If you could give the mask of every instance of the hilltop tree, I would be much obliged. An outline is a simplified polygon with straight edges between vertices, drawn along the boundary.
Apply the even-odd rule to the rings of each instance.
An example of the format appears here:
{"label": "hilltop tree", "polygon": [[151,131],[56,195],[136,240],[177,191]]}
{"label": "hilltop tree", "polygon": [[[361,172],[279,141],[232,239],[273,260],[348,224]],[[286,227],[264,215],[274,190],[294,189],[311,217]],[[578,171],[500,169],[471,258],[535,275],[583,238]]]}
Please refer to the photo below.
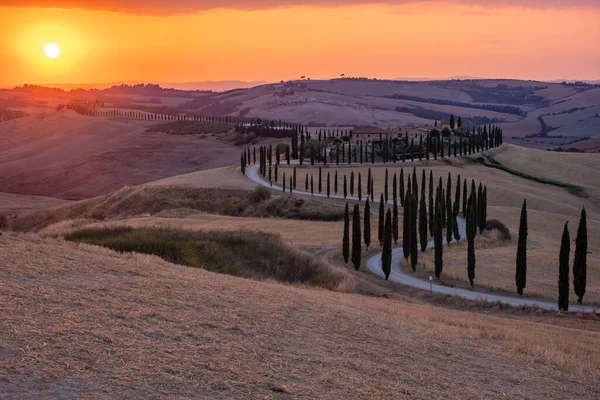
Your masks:
{"label": "hilltop tree", "polygon": [[356,270],[359,270],[361,262],[361,241],[362,237],[361,232],[361,224],[359,206],[358,204],[355,204],[353,214],[353,221],[352,244],[352,261]]}
{"label": "hilltop tree", "polygon": [[587,264],[587,222],[585,207],[581,210],[581,214],[575,243],[576,243],[573,268],[573,273],[574,279],[573,283],[575,292],[578,298],[578,303],[582,305],[582,301],[586,288]]}
{"label": "hilltop tree", "polygon": [[383,245],[382,254],[382,269],[384,274],[387,281],[391,272],[392,252],[392,227],[391,214],[389,208],[385,217],[385,228]]}
{"label": "hilltop tree", "polygon": [[370,210],[370,203],[369,198],[367,198],[365,203],[364,210],[364,243],[366,247],[366,248],[368,252],[371,242],[371,233]]}
{"label": "hilltop tree", "polygon": [[379,214],[378,235],[378,239],[380,243],[380,246],[383,246],[384,233],[385,215],[385,211],[383,199],[383,195],[382,193],[380,197],[379,210]]}
{"label": "hilltop tree", "polygon": [[343,243],[343,257],[346,264],[348,263],[349,257],[349,250],[350,252],[349,245],[350,247],[349,240],[349,207],[348,202],[346,202],[344,220]]}
{"label": "hilltop tree", "polygon": [[559,290],[558,305],[559,310],[568,311],[569,303],[569,264],[570,242],[570,238],[568,228],[568,221],[564,226],[559,257],[559,277],[558,286]]}
{"label": "hilltop tree", "polygon": [[443,243],[442,214],[441,209],[443,208],[442,204],[438,203],[435,208],[434,238],[435,274],[436,278],[440,279],[441,274],[443,269]]}
{"label": "hilltop tree", "polygon": [[517,292],[521,297],[526,286],[527,264],[527,238],[528,234],[527,217],[527,204],[525,199],[522,206],[519,228],[518,241],[516,264],[516,275],[515,275],[517,290]]}

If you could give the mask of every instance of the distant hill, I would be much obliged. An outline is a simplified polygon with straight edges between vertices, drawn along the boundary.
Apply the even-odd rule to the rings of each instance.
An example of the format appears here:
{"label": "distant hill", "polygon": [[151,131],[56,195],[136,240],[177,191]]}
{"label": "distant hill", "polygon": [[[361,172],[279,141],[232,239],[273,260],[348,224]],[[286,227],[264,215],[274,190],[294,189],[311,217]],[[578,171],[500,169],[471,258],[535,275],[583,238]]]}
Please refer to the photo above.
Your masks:
{"label": "distant hill", "polygon": [[[100,83],[76,84],[52,83],[40,84],[39,86],[58,88],[66,90],[83,89],[106,89],[114,86],[127,85],[136,85],[144,83],[151,84],[157,84],[164,88],[179,89],[177,90],[225,91],[240,88],[248,88],[260,85],[266,84],[266,81],[252,81],[252,82],[236,80],[226,80],[222,81],[209,81],[187,82],[163,82],[153,81],[149,82],[139,81],[128,81],[122,82]],[[11,89],[20,85],[15,85],[7,88]]]}

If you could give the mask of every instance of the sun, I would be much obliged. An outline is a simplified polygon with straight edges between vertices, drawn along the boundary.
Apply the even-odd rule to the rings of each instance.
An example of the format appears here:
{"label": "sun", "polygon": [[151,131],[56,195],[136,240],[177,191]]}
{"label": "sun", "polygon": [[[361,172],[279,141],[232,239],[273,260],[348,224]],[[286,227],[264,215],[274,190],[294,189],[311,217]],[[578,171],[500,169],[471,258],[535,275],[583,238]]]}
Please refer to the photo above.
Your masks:
{"label": "sun", "polygon": [[61,52],[61,49],[59,45],[55,43],[49,43],[44,46],[44,54],[49,58],[53,59],[58,58]]}

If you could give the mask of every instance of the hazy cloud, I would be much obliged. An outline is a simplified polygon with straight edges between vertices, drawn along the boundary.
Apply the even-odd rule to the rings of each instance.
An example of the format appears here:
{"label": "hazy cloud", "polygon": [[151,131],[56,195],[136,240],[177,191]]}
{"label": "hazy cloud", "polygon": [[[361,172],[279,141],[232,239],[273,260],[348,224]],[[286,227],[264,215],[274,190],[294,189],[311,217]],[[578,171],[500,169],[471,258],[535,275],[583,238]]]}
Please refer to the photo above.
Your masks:
{"label": "hazy cloud", "polygon": [[[70,8],[94,10],[100,10],[148,15],[162,15],[185,14],[219,8],[247,10],[269,9],[290,6],[298,6],[309,5],[317,7],[323,7],[365,4],[384,4],[391,5],[412,4],[422,2],[434,3],[437,1],[427,0],[0,0],[0,6],[24,8]],[[475,5],[490,7],[517,6],[531,8],[575,8],[600,7],[600,0],[440,0],[439,3],[450,4]]]}

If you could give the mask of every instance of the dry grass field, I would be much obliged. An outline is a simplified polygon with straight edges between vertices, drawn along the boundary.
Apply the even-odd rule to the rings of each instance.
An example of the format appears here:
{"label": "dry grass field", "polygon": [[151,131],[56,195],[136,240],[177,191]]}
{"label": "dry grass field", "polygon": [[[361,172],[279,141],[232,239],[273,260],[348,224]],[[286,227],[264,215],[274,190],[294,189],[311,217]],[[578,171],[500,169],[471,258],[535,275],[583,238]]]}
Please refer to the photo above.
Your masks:
{"label": "dry grass field", "polygon": [[8,234],[1,243],[0,296],[4,317],[0,319],[0,350],[4,362],[0,364],[1,397],[124,398],[379,398],[483,398],[597,398],[600,394],[599,333],[595,325],[570,318],[568,328],[545,322],[483,315],[397,301],[292,286],[271,282],[258,282],[173,265],[152,256],[121,255],[105,249],[31,235]]}
{"label": "dry grass field", "polygon": [[153,122],[81,116],[70,110],[62,110],[0,123],[0,186],[4,192],[71,199],[80,199],[112,192],[125,186],[139,184],[185,173],[235,164],[239,159],[239,148],[209,140],[203,140],[193,136],[174,136],[157,133],[147,133],[146,129]]}
{"label": "dry grass field", "polygon": [[[588,222],[588,240],[589,244],[587,291],[584,300],[596,304],[600,304],[600,270],[594,266],[600,265],[600,252],[591,250],[600,248],[600,190],[594,173],[600,169],[600,157],[588,154],[565,154],[527,149],[514,146],[505,146],[498,151],[492,152],[498,160],[513,168],[533,175],[581,185],[588,197],[584,198],[571,194],[565,189],[524,179],[503,171],[465,162],[459,160],[430,162],[424,167],[417,167],[417,175],[420,189],[422,169],[424,168],[429,182],[429,171],[433,170],[435,186],[441,175],[445,189],[448,172],[452,175],[453,197],[456,186],[456,177],[460,173],[462,182],[466,177],[470,191],[471,180],[484,183],[488,190],[488,219],[498,219],[508,226],[513,238],[509,243],[477,250],[476,283],[512,293],[516,291],[514,281],[516,250],[520,211],[523,199],[527,198],[529,228],[527,293],[552,300],[557,297],[558,257],[562,226],[569,220],[571,235],[574,241],[582,205],[586,207]],[[462,246],[444,252],[444,272],[450,277],[466,280],[466,251]],[[356,183],[359,170],[363,178],[363,196],[366,196],[366,180],[369,166],[329,166],[322,169],[324,183],[328,171],[332,177],[338,170],[339,194],[343,193],[343,176],[354,170]],[[386,166],[372,167],[376,197],[382,193]],[[305,175],[313,175],[316,189],[318,168],[297,167],[297,179],[303,191]],[[388,164],[387,168],[390,179],[390,200],[391,196],[391,179],[395,171],[399,175],[401,164]],[[406,180],[408,173],[412,174],[413,165],[407,164],[403,166]],[[288,166],[284,166],[281,170],[289,174]],[[421,261],[427,264],[431,261],[426,257]],[[571,302],[576,300],[572,294]],[[399,219],[402,225],[402,214]]]}

